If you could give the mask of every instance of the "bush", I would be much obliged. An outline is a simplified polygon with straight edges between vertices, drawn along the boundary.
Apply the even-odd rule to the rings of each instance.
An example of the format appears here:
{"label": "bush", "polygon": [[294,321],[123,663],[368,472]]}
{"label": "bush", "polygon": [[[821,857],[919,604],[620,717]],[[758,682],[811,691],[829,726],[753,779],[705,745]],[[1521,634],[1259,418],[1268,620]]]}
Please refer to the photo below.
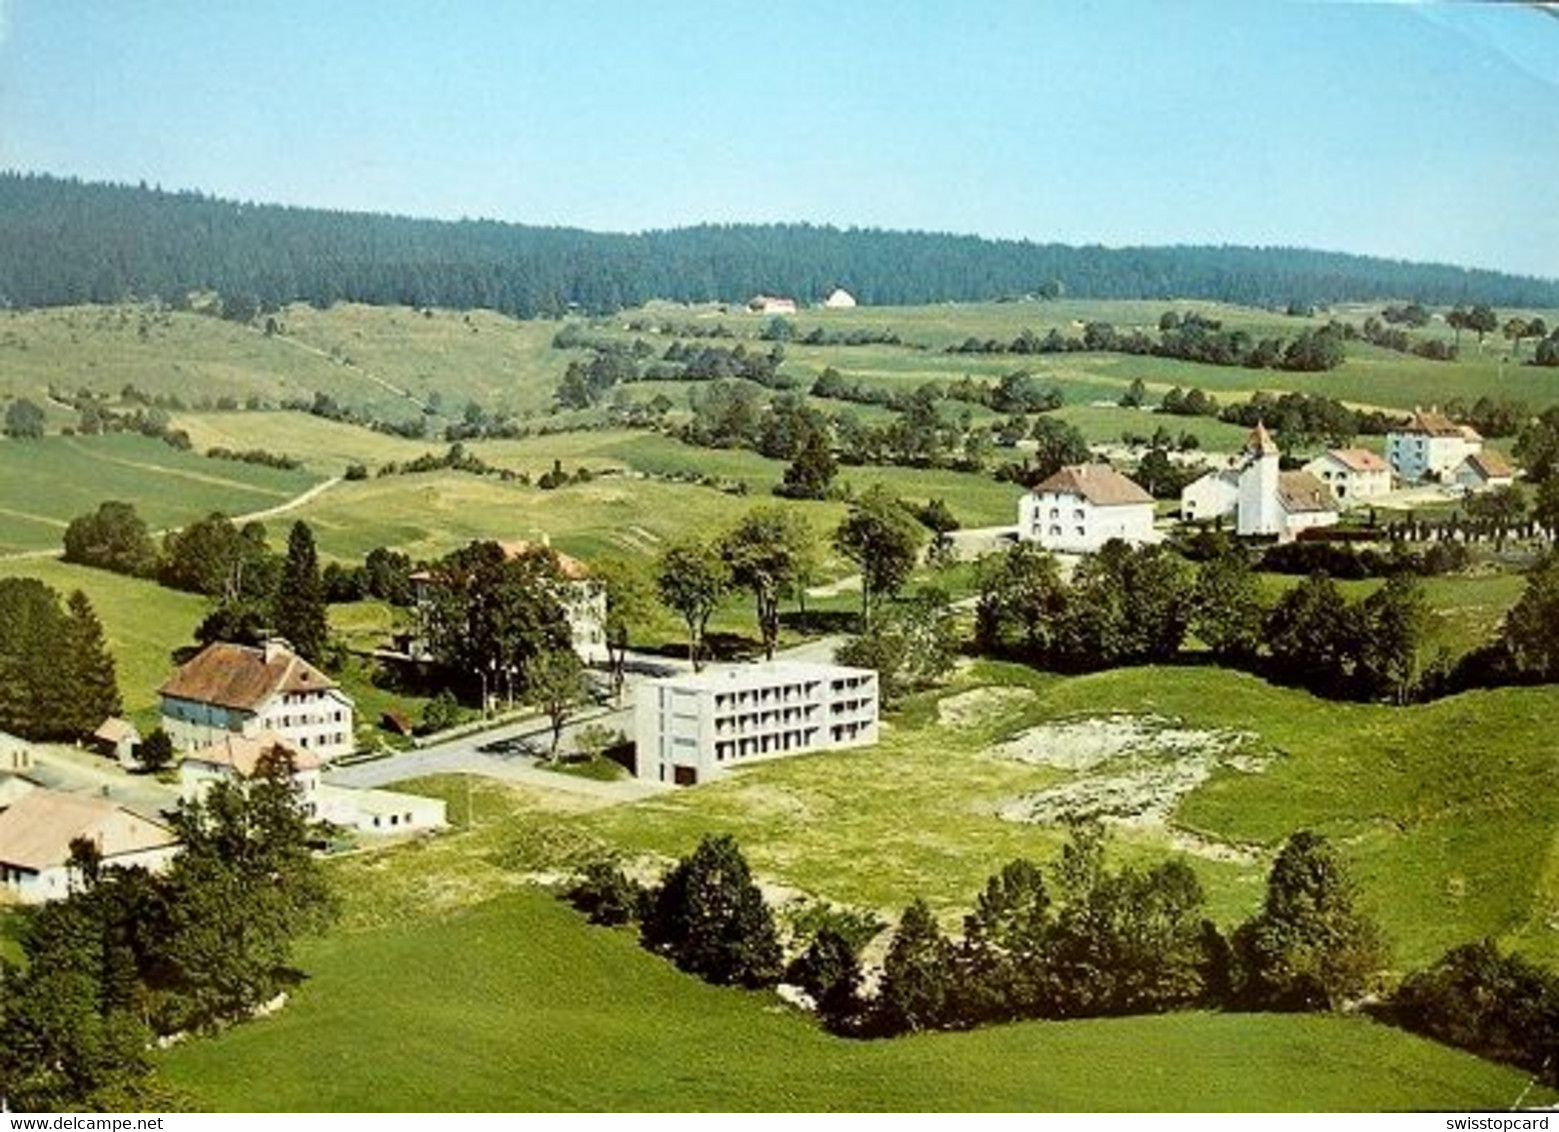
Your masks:
{"label": "bush", "polygon": [[653,895],[643,926],[644,945],[670,957],[678,967],[714,984],[737,984],[752,988],[772,986],[780,979],[782,957],[774,920],[732,836],[705,836],[693,854],[673,868]]}
{"label": "bush", "polygon": [[569,902],[595,924],[611,926],[637,921],[642,915],[648,895],[643,887],[629,878],[618,866],[608,860],[598,860],[587,864],[566,895]]}

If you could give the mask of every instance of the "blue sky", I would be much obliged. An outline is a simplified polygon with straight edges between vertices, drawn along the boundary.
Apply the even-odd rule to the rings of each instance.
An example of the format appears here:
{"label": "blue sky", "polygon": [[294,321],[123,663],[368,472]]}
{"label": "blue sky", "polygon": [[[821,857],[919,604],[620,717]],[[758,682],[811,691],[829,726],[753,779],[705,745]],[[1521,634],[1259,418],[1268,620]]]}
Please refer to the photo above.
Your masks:
{"label": "blue sky", "polygon": [[794,220],[1093,243],[1291,244],[1559,275],[1559,17],[1526,5],[1178,0],[1174,3],[833,0],[763,4],[390,0],[0,0],[0,167],[192,188],[241,199],[446,217],[477,216],[608,230],[636,230],[710,221]]}

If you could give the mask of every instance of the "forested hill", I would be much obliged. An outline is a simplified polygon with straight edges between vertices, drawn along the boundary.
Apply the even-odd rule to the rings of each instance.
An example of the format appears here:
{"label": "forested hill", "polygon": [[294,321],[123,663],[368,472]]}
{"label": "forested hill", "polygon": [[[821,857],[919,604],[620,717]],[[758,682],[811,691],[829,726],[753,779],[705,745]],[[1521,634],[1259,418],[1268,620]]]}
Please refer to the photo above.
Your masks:
{"label": "forested hill", "polygon": [[229,202],[201,195],[6,172],[0,175],[0,303],[16,307],[177,297],[202,288],[271,305],[294,301],[488,308],[520,316],[556,313],[572,307],[602,313],[652,299],[742,301],[760,292],[814,301],[841,285],[871,305],[967,301],[1049,292],[1089,298],[1203,298],[1258,305],[1408,298],[1431,304],[1483,303],[1504,307],[1559,307],[1559,281],[1299,249],[1219,247],[1101,248],[912,232],[845,230],[801,224],[706,226],[629,235],[479,221],[452,222]]}

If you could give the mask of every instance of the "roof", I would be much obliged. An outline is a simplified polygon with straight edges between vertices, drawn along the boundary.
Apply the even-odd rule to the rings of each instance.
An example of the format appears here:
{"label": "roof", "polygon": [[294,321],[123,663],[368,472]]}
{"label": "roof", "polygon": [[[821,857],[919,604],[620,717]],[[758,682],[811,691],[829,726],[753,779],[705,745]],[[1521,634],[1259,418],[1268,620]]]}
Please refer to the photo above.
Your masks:
{"label": "roof", "polygon": [[1389,470],[1386,461],[1379,455],[1366,449],[1355,448],[1328,449],[1328,455],[1354,472],[1383,472]]}
{"label": "roof", "polygon": [[1031,489],[1037,493],[1047,492],[1080,496],[1097,506],[1109,506],[1153,504],[1153,497],[1140,486],[1107,464],[1067,465]]}
{"label": "roof", "polygon": [[257,710],[277,694],[311,692],[338,688],[336,682],[280,643],[271,643],[263,647],[252,647],[217,641],[208,646],[182,667],[158,691],[164,696],[244,710]]}
{"label": "roof", "polygon": [[1300,471],[1280,472],[1278,489],[1279,501],[1284,510],[1289,513],[1320,512],[1336,511],[1336,502],[1329,488],[1311,473]]}
{"label": "roof", "polygon": [[18,797],[0,815],[0,861],[34,871],[65,864],[69,860],[71,842],[81,837],[95,842],[104,858],[168,846],[177,842],[170,829],[96,797],[37,789]]}
{"label": "roof", "polygon": [[570,580],[579,581],[588,579],[590,575],[589,567],[580,560],[564,553],[552,549],[548,543],[525,540],[509,540],[498,542],[507,559],[517,558],[538,550],[550,551],[554,557],[562,574]]}
{"label": "roof", "polygon": [[857,677],[876,677],[876,670],[832,664],[791,661],[771,661],[763,663],[709,667],[699,672],[672,675],[651,681],[651,686],[670,687],[686,691],[743,691],[787,683],[800,683]]}
{"label": "roof", "polygon": [[1280,455],[1280,449],[1264,426],[1264,422],[1259,420],[1248,436],[1245,450],[1256,455]]}
{"label": "roof", "polygon": [[1472,468],[1481,478],[1488,480],[1514,477],[1515,469],[1498,453],[1484,451],[1471,454],[1465,458],[1464,463]]}
{"label": "roof", "polygon": [[185,758],[185,762],[196,761],[233,770],[244,778],[253,777],[263,756],[273,750],[279,749],[292,756],[294,771],[316,770],[322,764],[316,755],[299,749],[277,732],[267,729],[252,737],[235,734],[229,735],[214,743],[191,752]]}
{"label": "roof", "polygon": [[1467,439],[1481,439],[1475,431],[1455,424],[1447,416],[1432,409],[1428,411],[1416,409],[1407,423],[1394,431],[1401,433],[1439,437],[1461,437]]}
{"label": "roof", "polygon": [[[586,581],[592,576],[588,565],[581,560],[552,548],[547,541],[517,540],[501,540],[497,543],[507,559],[515,559],[537,550],[549,551],[558,565],[559,572],[569,581]],[[433,573],[427,569],[412,573],[411,578],[416,581],[432,581]]]}
{"label": "roof", "polygon": [[94,733],[93,738],[106,742],[116,744],[139,735],[135,725],[126,720],[118,717],[109,717]]}

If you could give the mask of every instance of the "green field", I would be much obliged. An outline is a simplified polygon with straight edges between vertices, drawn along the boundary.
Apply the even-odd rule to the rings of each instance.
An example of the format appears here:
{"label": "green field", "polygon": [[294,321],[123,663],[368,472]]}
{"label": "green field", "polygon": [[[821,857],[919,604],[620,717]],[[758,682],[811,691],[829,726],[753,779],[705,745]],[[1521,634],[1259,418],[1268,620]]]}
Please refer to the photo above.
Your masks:
{"label": "green field", "polygon": [[154,530],[182,524],[216,510],[235,515],[262,511],[281,505],[316,483],[320,478],[309,473],[208,458],[174,449],[159,441],[135,434],[92,437],[50,437],[28,441],[0,440],[0,553],[59,548],[68,520],[94,510],[100,502],[111,499],[134,503],[143,520]]}
{"label": "green field", "polygon": [[1193,1014],[1066,1023],[1035,1023],[871,1043],[834,1039],[769,995],[709,988],[639,950],[631,934],[594,928],[544,893],[519,892],[449,916],[334,936],[308,947],[302,961],[310,976],[281,1013],[209,1040],[183,1044],[162,1059],[168,1079],[219,1109],[279,1111],[580,1110],[1352,1110],[1504,1108],[1526,1084],[1522,1075],[1356,1018]]}

